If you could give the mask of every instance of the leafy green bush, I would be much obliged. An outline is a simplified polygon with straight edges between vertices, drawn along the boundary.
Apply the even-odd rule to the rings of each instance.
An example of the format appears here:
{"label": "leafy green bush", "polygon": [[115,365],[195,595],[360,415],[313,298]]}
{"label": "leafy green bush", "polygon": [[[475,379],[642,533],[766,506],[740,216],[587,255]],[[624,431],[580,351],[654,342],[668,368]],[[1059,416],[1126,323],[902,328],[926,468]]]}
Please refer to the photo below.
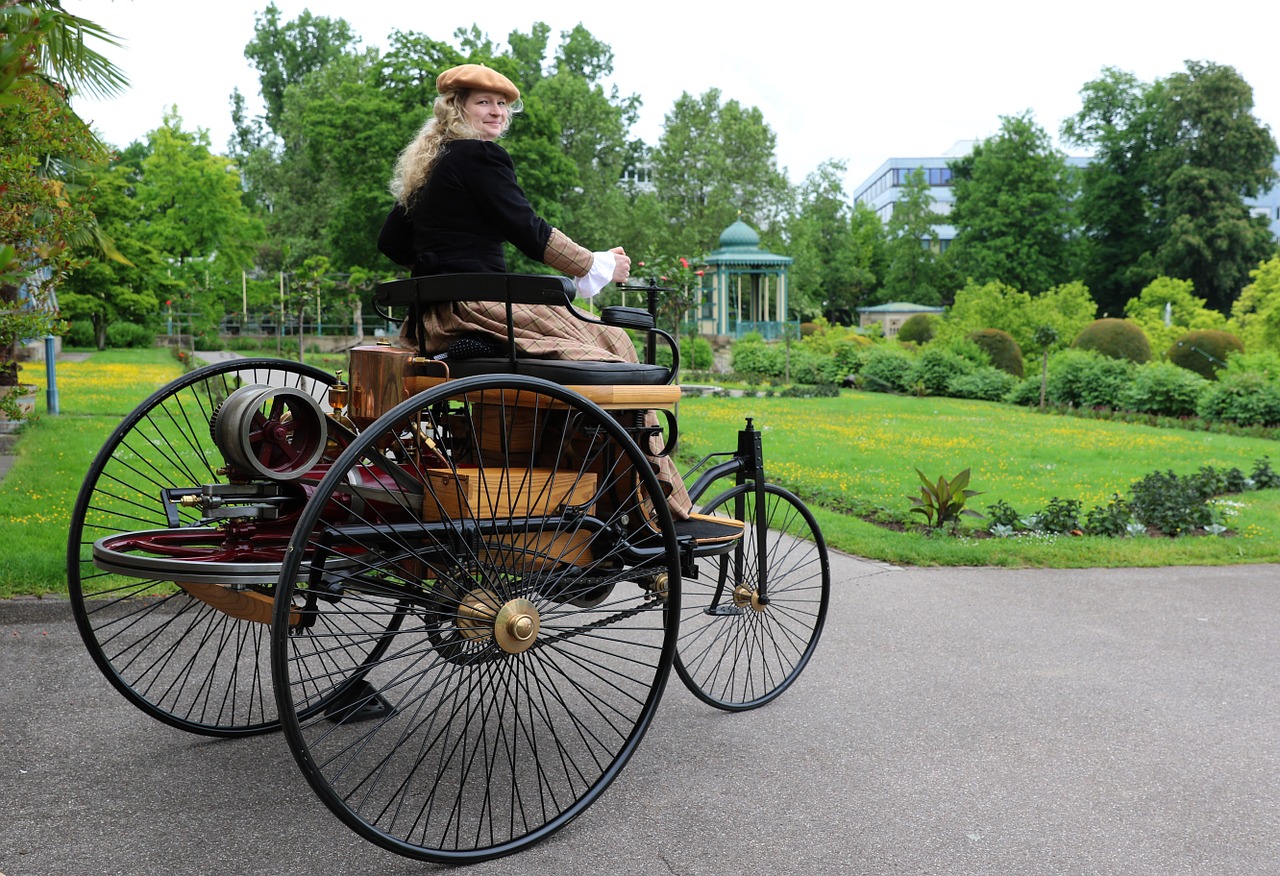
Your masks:
{"label": "leafy green bush", "polygon": [[147,327],[128,322],[115,322],[108,325],[106,329],[106,343],[109,348],[147,348],[153,346],[155,342],[155,333]]}
{"label": "leafy green bush", "polygon": [[760,334],[752,332],[745,335],[733,344],[731,354],[732,369],[738,373],[778,377],[782,375],[784,368],[783,351],[775,345],[768,345]]}
{"label": "leafy green bush", "polygon": [[213,331],[196,333],[193,342],[194,349],[198,351],[213,351],[222,349],[222,343],[219,335]]}
{"label": "leafy green bush", "polygon": [[1138,412],[1177,417],[1194,415],[1201,396],[1209,385],[1204,377],[1169,362],[1153,362],[1138,367],[1131,384],[1122,390],[1119,397],[1119,407]]}
{"label": "leafy green bush", "polygon": [[956,378],[973,372],[976,367],[972,361],[946,348],[931,346],[923,351],[916,360],[915,381],[922,385],[925,393],[932,395],[948,395],[947,387],[950,381]]}
{"label": "leafy green bush", "polygon": [[1224,470],[1215,469],[1211,466],[1202,466],[1195,474],[1190,476],[1196,480],[1202,493],[1208,497],[1224,494],[1244,492],[1248,487],[1248,481],[1243,472],[1237,466]]}
{"label": "leafy green bush", "polygon": [[1092,351],[1068,350],[1057,354],[1050,359],[1047,395],[1050,403],[1078,407],[1117,407],[1122,393],[1133,378],[1136,366],[1128,360],[1108,358]]}
{"label": "leafy green bush", "polygon": [[1166,354],[1168,361],[1211,380],[1216,378],[1218,372],[1225,364],[1231,356],[1244,352],[1244,346],[1236,336],[1224,331],[1210,330],[1197,330],[1188,332],[1180,337],[1169,349]]}
{"label": "leafy green bush", "polygon": [[918,313],[907,319],[898,330],[897,339],[902,342],[911,342],[919,344],[925,344],[932,340],[935,334],[934,325],[935,319],[929,313]]}
{"label": "leafy green bush", "polygon": [[1037,515],[1039,528],[1046,532],[1067,533],[1080,529],[1079,517],[1081,512],[1081,501],[1073,499],[1062,499],[1058,497],[1052,497],[1046,505]]}
{"label": "leafy green bush", "polygon": [[1250,477],[1255,489],[1270,489],[1280,487],[1280,473],[1273,471],[1268,455],[1256,461]]}
{"label": "leafy green bush", "polygon": [[992,366],[1021,379],[1024,375],[1024,363],[1020,347],[1010,334],[1001,330],[988,328],[971,333],[968,338],[984,351],[990,359]]}
{"label": "leafy green bush", "polygon": [[[838,385],[844,382],[849,375],[856,373],[858,364],[835,358],[828,354],[822,354],[802,346],[793,346],[791,357],[791,378],[795,383],[810,384],[827,384]],[[851,351],[856,348],[847,346]]]}
{"label": "leafy green bush", "polygon": [[1250,353],[1243,353],[1231,356],[1227,361],[1225,372],[1230,374],[1245,373],[1256,373],[1262,375],[1272,382],[1280,382],[1280,352],[1265,351]]}
{"label": "leafy green bush", "polygon": [[829,383],[823,383],[815,385],[799,384],[794,384],[780,392],[779,396],[785,398],[822,398],[839,396],[839,386]]}
{"label": "leafy green bush", "polygon": [[1091,350],[1109,358],[1126,360],[1137,363],[1143,363],[1149,361],[1151,357],[1150,345],[1142,328],[1136,323],[1128,320],[1111,318],[1102,318],[1087,325],[1078,335],[1072,345],[1075,350]]}
{"label": "leafy green bush", "polygon": [[681,339],[681,357],[685,367],[697,370],[711,370],[714,365],[714,352],[710,341],[700,335],[693,338],[691,342],[687,339]]}
{"label": "leafy green bush", "polygon": [[915,363],[909,353],[898,347],[890,345],[877,345],[868,352],[858,373],[863,388],[874,391],[908,392],[915,382]]}
{"label": "leafy green bush", "polygon": [[1259,373],[1237,372],[1226,369],[1221,372],[1217,381],[1212,383],[1201,397],[1196,412],[1205,419],[1230,421],[1243,425],[1271,425],[1280,424],[1280,384]]}
{"label": "leafy green bush", "polygon": [[1134,516],[1145,525],[1158,527],[1165,535],[1176,536],[1188,530],[1205,526],[1213,522],[1212,511],[1207,503],[1214,494],[1206,491],[1206,486],[1202,480],[1194,477],[1181,477],[1169,471],[1151,473],[1133,484],[1130,489],[1132,497],[1131,506]]}
{"label": "leafy green bush", "polygon": [[[680,338],[680,366],[682,370],[710,370],[714,364],[714,354],[710,343],[705,337],[697,336],[691,340],[687,337]],[[671,360],[671,350],[660,340],[655,352],[655,358],[658,364],[669,367]]]}
{"label": "leafy green bush", "polygon": [[1154,526],[1167,535],[1174,536],[1195,529],[1206,528],[1211,532],[1222,532],[1224,526],[1214,530],[1216,512],[1210,501],[1216,496],[1254,489],[1280,488],[1280,475],[1271,469],[1269,459],[1264,457],[1255,462],[1252,474],[1247,478],[1239,468],[1220,470],[1205,465],[1192,475],[1179,476],[1170,471],[1149,473],[1131,486],[1128,498],[1114,493],[1107,504],[1090,509],[1080,524],[1081,503],[1077,500],[1054,497],[1039,512],[1023,517],[1004,500],[989,504],[986,509],[992,533],[1011,536],[1015,529],[1034,529],[1060,533],[1080,530],[1086,534],[1116,537],[1145,534],[1147,526]]}
{"label": "leafy green bush", "polygon": [[1128,501],[1116,492],[1107,504],[1090,509],[1086,515],[1083,529],[1087,534],[1114,537],[1121,537],[1127,534],[1134,519],[1133,511]]}
{"label": "leafy green bush", "polygon": [[96,342],[93,326],[91,320],[74,320],[69,325],[68,330],[64,336],[65,345],[73,347],[94,347]]}
{"label": "leafy green bush", "polygon": [[986,507],[986,516],[990,526],[1005,526],[1011,529],[1017,526],[1022,516],[1013,507],[1003,500],[999,500]]}
{"label": "leafy green bush", "polygon": [[1034,377],[1015,383],[1003,399],[1007,404],[1022,406],[1036,406],[1040,403],[1041,383],[1040,377]]}
{"label": "leafy green bush", "polygon": [[[947,383],[946,394],[951,397],[990,401],[1002,401],[1021,383],[1015,376],[992,366],[981,366],[968,373],[954,377]],[[1035,382],[1036,398],[1038,403],[1038,381]]]}

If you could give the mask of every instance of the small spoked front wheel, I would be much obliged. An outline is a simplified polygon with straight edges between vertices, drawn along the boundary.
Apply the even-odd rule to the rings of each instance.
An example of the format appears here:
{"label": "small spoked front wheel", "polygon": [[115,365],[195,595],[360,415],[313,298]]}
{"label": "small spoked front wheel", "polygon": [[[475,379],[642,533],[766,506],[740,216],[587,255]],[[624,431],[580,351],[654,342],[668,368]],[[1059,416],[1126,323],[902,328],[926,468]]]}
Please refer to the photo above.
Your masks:
{"label": "small spoked front wheel", "polygon": [[[808,507],[789,491],[771,484],[763,485],[764,503],[759,505],[755,486],[749,483],[731,488],[704,507],[703,513],[745,520],[747,527],[740,544],[727,554],[699,560],[699,576],[685,579],[675,670],[692,693],[707,704],[729,711],[753,709],[772,701],[792,684],[812,656],[822,631],[829,600],[830,576],[827,550],[821,533]],[[763,552],[758,541],[756,522],[763,522],[767,530]],[[764,599],[759,589],[762,570],[766,581]]]}
{"label": "small spoked front wheel", "polygon": [[673,525],[653,470],[630,435],[612,416],[566,388],[524,376],[463,378],[427,390],[384,414],[336,460],[301,515],[281,571],[272,636],[273,678],[285,735],[305,775],[322,801],[355,832],[390,851],[423,860],[464,863],[512,853],[543,839],[585,811],[634,753],[655,712],[673,660],[679,604],[679,559]]}

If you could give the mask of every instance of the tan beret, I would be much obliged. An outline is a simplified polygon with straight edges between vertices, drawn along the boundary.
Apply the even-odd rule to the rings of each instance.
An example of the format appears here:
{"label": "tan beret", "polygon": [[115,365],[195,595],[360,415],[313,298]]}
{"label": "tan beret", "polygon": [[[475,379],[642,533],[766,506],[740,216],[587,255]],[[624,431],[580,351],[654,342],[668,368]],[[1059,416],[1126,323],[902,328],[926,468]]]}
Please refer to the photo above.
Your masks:
{"label": "tan beret", "polygon": [[437,78],[436,87],[440,94],[463,89],[491,91],[505,96],[512,103],[520,98],[520,92],[509,78],[498,72],[481,64],[464,64],[445,71]]}

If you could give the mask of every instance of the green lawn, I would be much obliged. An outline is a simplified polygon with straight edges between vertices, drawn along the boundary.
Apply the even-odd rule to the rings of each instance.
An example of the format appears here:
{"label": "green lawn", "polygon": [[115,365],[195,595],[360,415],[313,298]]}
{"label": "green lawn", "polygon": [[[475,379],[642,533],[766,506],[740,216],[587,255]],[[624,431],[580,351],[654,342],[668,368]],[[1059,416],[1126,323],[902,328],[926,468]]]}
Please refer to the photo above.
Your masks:
{"label": "green lawn", "polygon": [[[685,459],[731,447],[746,415],[762,430],[768,476],[816,503],[829,496],[860,510],[882,508],[901,517],[908,512],[907,494],[918,493],[917,467],[933,479],[972,468],[971,488],[983,493],[969,501],[977,511],[1000,499],[1029,514],[1051,498],[1078,499],[1086,509],[1103,504],[1134,481],[1155,470],[1189,474],[1206,465],[1249,471],[1261,456],[1280,457],[1275,441],[1046,415],[997,403],[845,392],[838,399],[692,398],[680,404],[680,442]],[[848,552],[901,563],[959,565],[1111,566],[1280,561],[1280,490],[1271,490],[1230,497],[1243,506],[1229,524],[1238,535],[1230,538],[1120,539],[1066,536],[981,540],[894,532],[849,516],[827,513],[819,519],[830,544]]]}
{"label": "green lawn", "polygon": [[[849,392],[833,399],[687,399],[680,404],[681,448],[687,458],[733,448],[744,416],[751,415],[762,432],[769,477],[801,493],[814,504],[836,497],[842,506],[906,515],[908,494],[918,490],[914,466],[935,478],[972,467],[972,487],[984,493],[970,501],[977,511],[1000,498],[1028,514],[1052,497],[1080,499],[1087,510],[1154,469],[1190,473],[1204,465],[1249,470],[1264,454],[1280,460],[1275,441],[1042,415],[998,404]],[[0,487],[0,596],[65,592],[65,530],[80,484],[96,452],[123,417],[148,395],[181,373],[178,362],[165,350],[97,352],[85,363],[61,362],[58,367],[61,417],[40,416],[23,431],[14,466]],[[1230,522],[1234,537],[1108,539],[1091,537],[974,538],[894,532],[847,515],[814,507],[823,530],[833,548],[896,563],[956,565],[1103,566],[1280,562],[1280,489],[1231,497],[1241,506]],[[44,367],[26,366],[22,378],[39,386],[37,414],[44,414]]]}

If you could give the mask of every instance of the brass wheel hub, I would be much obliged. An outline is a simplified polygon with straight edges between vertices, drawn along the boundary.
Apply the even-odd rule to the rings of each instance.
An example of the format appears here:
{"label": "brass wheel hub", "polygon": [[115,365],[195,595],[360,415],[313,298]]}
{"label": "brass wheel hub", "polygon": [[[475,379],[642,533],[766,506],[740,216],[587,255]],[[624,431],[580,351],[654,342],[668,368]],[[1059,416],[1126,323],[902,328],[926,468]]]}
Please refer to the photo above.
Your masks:
{"label": "brass wheel hub", "polygon": [[733,599],[735,606],[742,608],[749,607],[754,611],[759,613],[765,611],[766,606],[760,602],[758,591],[747,587],[743,585],[737,585],[734,590]]}
{"label": "brass wheel hub", "polygon": [[534,643],[540,630],[540,613],[530,600],[523,598],[511,599],[496,610],[494,606],[498,604],[497,597],[489,591],[481,589],[469,592],[459,605],[456,623],[461,635],[475,643],[492,638],[503,651],[510,654],[519,654],[529,649]]}
{"label": "brass wheel hub", "polygon": [[523,597],[511,600],[502,606],[497,615],[494,627],[494,637],[500,647],[508,653],[515,654],[522,653],[533,645],[540,629],[540,615],[533,603]]}
{"label": "brass wheel hub", "polygon": [[494,608],[497,603],[497,597],[487,590],[479,589],[470,591],[460,602],[457,612],[456,624],[461,635],[469,640],[476,641],[487,638],[493,634],[494,622],[497,613]]}

